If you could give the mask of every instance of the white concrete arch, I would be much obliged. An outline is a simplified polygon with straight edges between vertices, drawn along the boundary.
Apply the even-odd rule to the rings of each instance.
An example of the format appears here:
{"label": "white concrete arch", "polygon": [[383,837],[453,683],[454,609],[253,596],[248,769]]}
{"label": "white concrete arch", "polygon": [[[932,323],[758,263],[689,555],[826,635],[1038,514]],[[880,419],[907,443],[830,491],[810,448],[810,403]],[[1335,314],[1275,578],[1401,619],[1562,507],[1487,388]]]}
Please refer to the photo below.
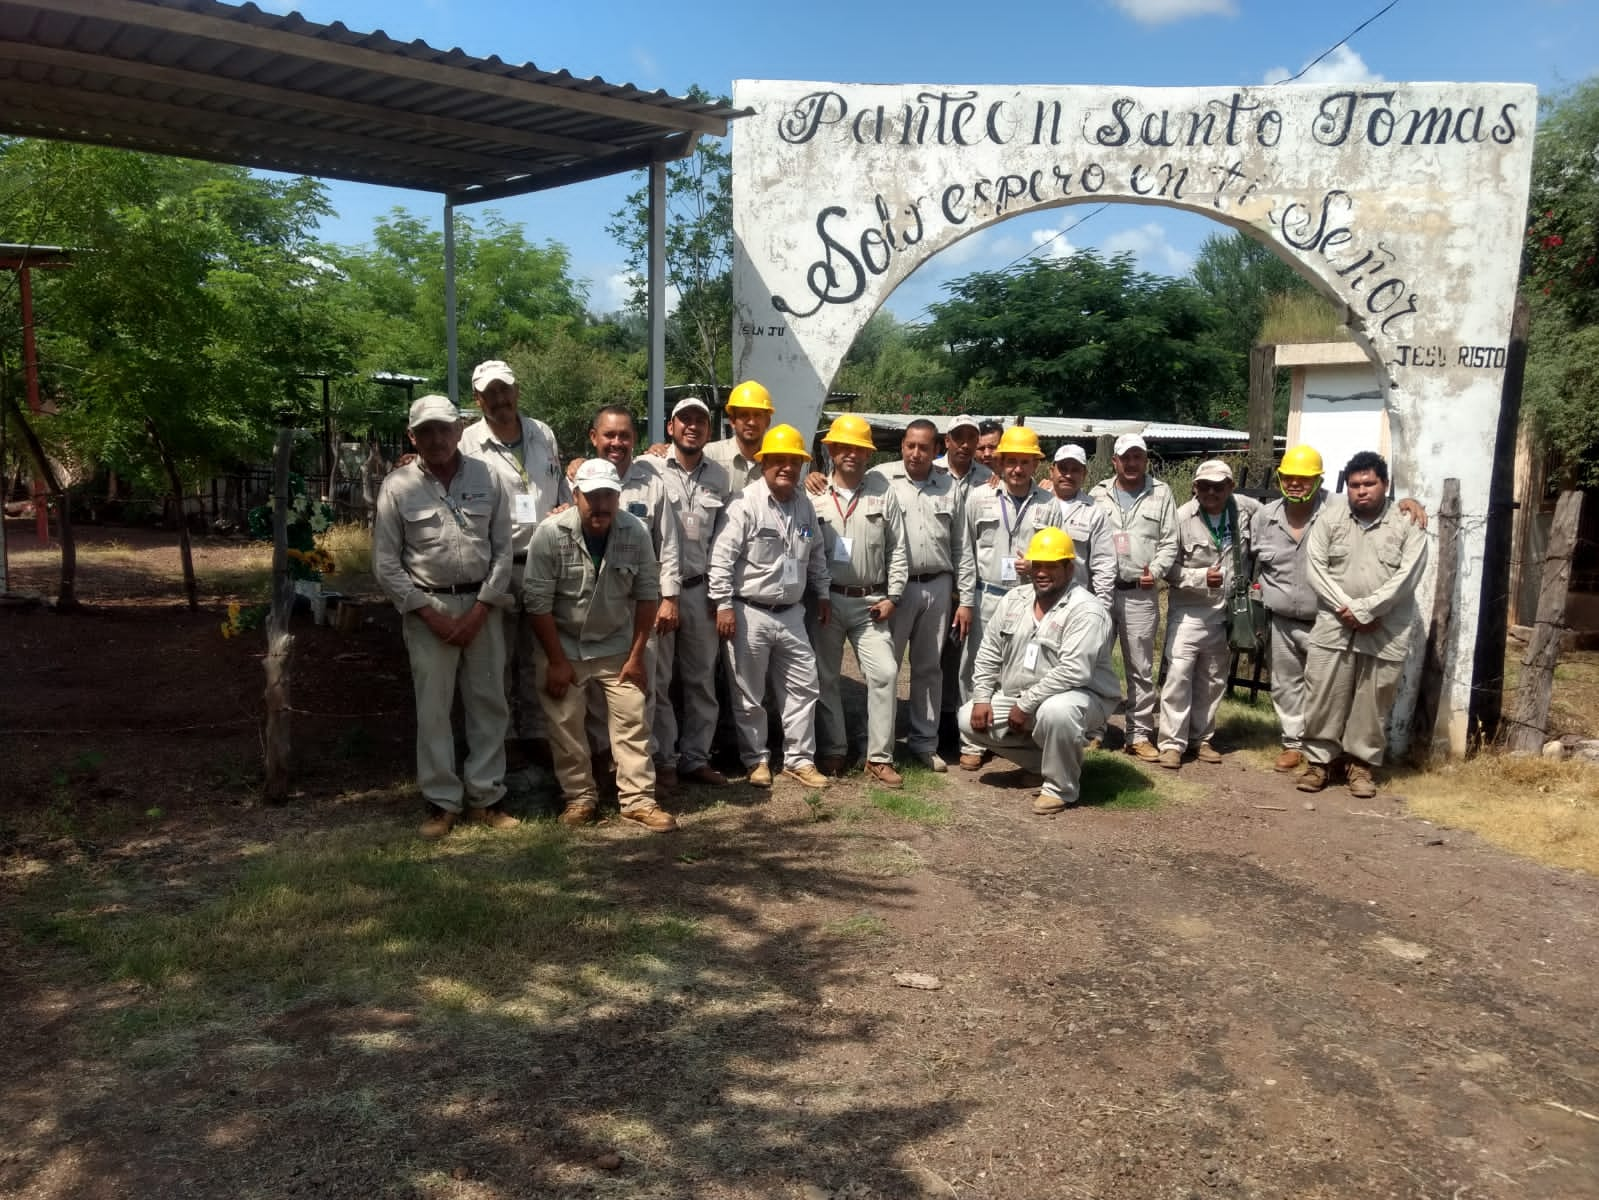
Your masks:
{"label": "white concrete arch", "polygon": [[[1381,368],[1392,435],[1391,466],[1406,492],[1435,508],[1446,476],[1460,479],[1464,531],[1444,701],[1450,743],[1463,746],[1486,507],[1530,174],[1536,91],[1529,85],[1448,83],[1148,89],[1138,88],[737,81],[733,101],[754,112],[733,133],[735,375],[767,384],[785,421],[813,428],[829,384],[862,325],[912,270],[962,237],[1017,214],[1080,201],[1156,204],[1203,213],[1265,242],[1350,313],[1355,337]],[[1406,714],[1414,698],[1414,670],[1401,697]]]}

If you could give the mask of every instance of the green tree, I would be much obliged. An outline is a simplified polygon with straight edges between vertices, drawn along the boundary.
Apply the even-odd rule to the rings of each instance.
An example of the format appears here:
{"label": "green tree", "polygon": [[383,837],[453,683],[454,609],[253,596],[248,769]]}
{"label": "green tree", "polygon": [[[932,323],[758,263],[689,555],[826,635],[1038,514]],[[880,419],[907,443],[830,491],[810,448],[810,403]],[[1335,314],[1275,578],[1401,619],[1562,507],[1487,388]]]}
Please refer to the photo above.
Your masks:
{"label": "green tree", "polygon": [[[701,138],[690,156],[668,164],[666,171],[666,214],[663,252],[667,287],[677,302],[667,322],[668,371],[677,382],[703,383],[721,387],[731,384],[732,287],[731,282],[732,240],[731,161],[725,139]],[[630,272],[633,311],[646,312],[649,218],[647,177],[614,214],[607,230],[622,246]],[[714,96],[697,86],[689,88],[689,98],[704,103],[730,104],[728,98]]]}
{"label": "green tree", "polygon": [[624,356],[605,346],[605,328],[590,329],[575,325],[555,330],[535,343],[524,343],[513,348],[506,357],[516,372],[525,406],[552,426],[564,456],[588,455],[586,433],[596,410],[606,404],[621,403],[643,413],[647,351],[640,349]]}
{"label": "green tree", "polygon": [[925,344],[916,329],[898,322],[892,314],[882,309],[871,318],[857,336],[832,385],[833,391],[855,394],[853,407],[861,411],[894,412],[943,412],[953,400],[956,382],[941,347]]}
{"label": "green tree", "polygon": [[1208,421],[1226,395],[1228,358],[1216,335],[1215,306],[1191,283],[1137,272],[1130,254],[1104,259],[1088,250],[1064,259],[1032,259],[1004,270],[974,274],[945,285],[951,298],[931,305],[932,319],[921,335],[924,344],[945,349],[956,385],[966,391],[970,404],[992,412],[1103,417],[1127,416],[1184,421]]}

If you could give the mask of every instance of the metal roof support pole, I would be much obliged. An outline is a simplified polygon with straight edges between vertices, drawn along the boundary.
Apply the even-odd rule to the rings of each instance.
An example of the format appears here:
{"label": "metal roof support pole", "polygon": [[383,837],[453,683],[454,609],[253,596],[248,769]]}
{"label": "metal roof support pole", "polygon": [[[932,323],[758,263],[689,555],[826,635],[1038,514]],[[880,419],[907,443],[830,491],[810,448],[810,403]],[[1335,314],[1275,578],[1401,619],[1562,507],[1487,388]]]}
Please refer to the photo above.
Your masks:
{"label": "metal roof support pole", "polygon": [[[40,414],[42,407],[39,392],[38,366],[35,339],[31,281],[31,271],[25,262],[18,270],[23,328],[23,348],[28,406],[33,414]],[[48,510],[48,494],[42,474],[37,470],[33,473],[32,492],[35,508],[37,541],[41,547],[48,545],[49,539]]]}
{"label": "metal roof support pole", "polygon": [[648,404],[649,438],[654,442],[664,442],[666,421],[664,387],[665,349],[665,275],[664,248],[666,193],[666,163],[654,160],[649,166],[648,183],[648,206],[649,210],[647,283],[649,336],[648,369]]}
{"label": "metal roof support pole", "polygon": [[447,364],[447,394],[452,403],[459,404],[458,385],[458,357],[454,203],[447,200],[443,209],[445,292],[444,301],[446,312]]}

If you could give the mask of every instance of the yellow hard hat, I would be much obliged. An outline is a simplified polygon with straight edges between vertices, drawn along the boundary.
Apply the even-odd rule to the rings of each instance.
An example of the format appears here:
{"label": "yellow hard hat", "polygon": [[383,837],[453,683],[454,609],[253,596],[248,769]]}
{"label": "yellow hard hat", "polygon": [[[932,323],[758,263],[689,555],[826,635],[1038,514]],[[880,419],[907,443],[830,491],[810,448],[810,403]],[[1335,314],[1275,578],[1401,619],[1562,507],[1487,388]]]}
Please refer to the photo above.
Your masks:
{"label": "yellow hard hat", "polygon": [[769,454],[798,456],[808,460],[812,457],[808,452],[802,435],[795,427],[787,424],[779,424],[766,431],[756,458],[761,462]]}
{"label": "yellow hard hat", "polygon": [[1042,458],[1043,454],[1036,433],[1030,428],[1023,426],[1013,426],[1004,430],[995,454],[1002,456],[1007,454],[1032,456]]}
{"label": "yellow hard hat", "polygon": [[724,406],[727,409],[742,408],[773,412],[774,408],[769,391],[757,381],[747,380],[734,387]]}
{"label": "yellow hard hat", "polygon": [[1044,562],[1074,560],[1076,556],[1074,544],[1069,534],[1063,529],[1047,526],[1037,530],[1030,539],[1025,557],[1029,561],[1040,561]]}
{"label": "yellow hard hat", "polygon": [[1308,477],[1318,477],[1324,473],[1322,455],[1311,446],[1302,444],[1288,449],[1283,455],[1279,468],[1279,474]]}
{"label": "yellow hard hat", "polygon": [[823,440],[827,443],[859,447],[874,451],[875,447],[870,424],[866,419],[853,413],[844,413],[834,420]]}

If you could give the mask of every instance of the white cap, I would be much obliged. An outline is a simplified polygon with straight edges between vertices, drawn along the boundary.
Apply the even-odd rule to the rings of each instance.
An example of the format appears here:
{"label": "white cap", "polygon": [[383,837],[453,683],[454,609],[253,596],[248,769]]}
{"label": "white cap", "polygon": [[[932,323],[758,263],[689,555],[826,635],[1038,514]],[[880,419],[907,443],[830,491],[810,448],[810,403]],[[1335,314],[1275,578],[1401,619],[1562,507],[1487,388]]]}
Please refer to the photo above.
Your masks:
{"label": "white cap", "polygon": [[1225,461],[1217,459],[1202,461],[1193,478],[1197,481],[1218,482],[1224,481],[1233,482],[1235,478],[1230,467]]}
{"label": "white cap", "polygon": [[697,397],[690,396],[678,401],[671,411],[671,417],[676,418],[687,409],[696,409],[702,412],[709,418],[710,410],[704,401]]}
{"label": "white cap", "polygon": [[1123,434],[1116,439],[1113,446],[1113,452],[1114,456],[1120,456],[1132,449],[1148,450],[1147,444],[1140,434]]}
{"label": "white cap", "polygon": [[576,471],[572,484],[574,490],[587,494],[598,491],[620,491],[622,482],[614,464],[606,459],[592,458],[584,461]]}
{"label": "white cap", "polygon": [[416,399],[410,407],[408,419],[408,429],[414,429],[427,422],[444,422],[452,424],[458,423],[461,418],[458,408],[445,396],[436,394],[429,394]]}
{"label": "white cap", "polygon": [[479,364],[474,368],[472,376],[472,385],[474,392],[481,393],[486,386],[497,380],[501,381],[509,385],[516,385],[516,379],[513,371],[509,364],[502,360],[488,360]]}
{"label": "white cap", "polygon": [[979,429],[979,424],[975,418],[966,414],[961,414],[952,418],[945,430],[946,434],[967,426],[975,430]]}
{"label": "white cap", "polygon": [[1055,453],[1053,460],[1056,464],[1068,461],[1075,461],[1086,466],[1089,460],[1084,450],[1080,445],[1070,443],[1062,445]]}

